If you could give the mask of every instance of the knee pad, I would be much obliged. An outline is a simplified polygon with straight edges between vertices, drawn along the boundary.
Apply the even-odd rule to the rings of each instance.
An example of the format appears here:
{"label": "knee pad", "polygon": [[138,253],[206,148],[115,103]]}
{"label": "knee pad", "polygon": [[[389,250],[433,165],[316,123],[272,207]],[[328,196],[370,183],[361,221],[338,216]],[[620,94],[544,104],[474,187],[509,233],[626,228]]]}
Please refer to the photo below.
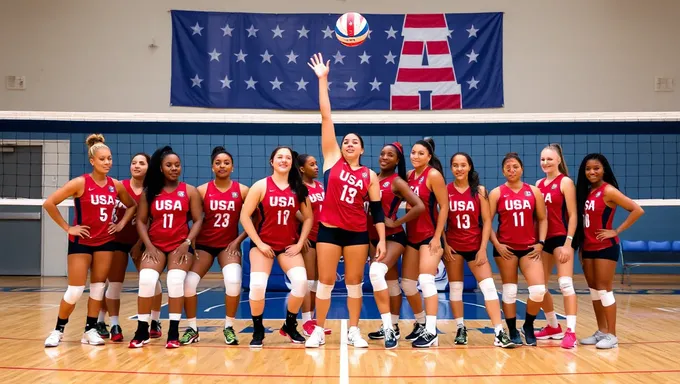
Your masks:
{"label": "knee pad", "polygon": [[109,282],[109,286],[106,290],[105,297],[108,299],[115,300],[119,300],[120,298],[120,294],[122,290],[122,287],[123,283],[119,282]]}
{"label": "knee pad", "polygon": [[462,301],[463,295],[464,283],[461,281],[451,281],[450,283],[449,281],[450,295],[450,301]]}
{"label": "knee pad", "polygon": [[93,300],[100,301],[103,299],[106,288],[106,283],[104,282],[98,282],[94,283],[90,283],[89,290],[89,295]]}
{"label": "knee pad", "polygon": [[168,296],[171,298],[178,298],[183,297],[184,293],[184,281],[188,273],[179,269],[173,269],[168,271],[167,276]]}
{"label": "knee pad", "polygon": [[162,286],[160,280],[157,280],[155,291],[155,295],[159,295],[162,294]]}
{"label": "knee pad", "polygon": [[558,281],[560,289],[564,297],[569,296],[575,295],[575,289],[574,291],[573,281],[572,277],[564,276],[558,278]]}
{"label": "knee pad", "polygon": [[332,285],[327,285],[319,281],[317,285],[316,298],[325,300],[330,299],[332,291],[334,287],[334,281]]}
{"label": "knee pad", "polygon": [[152,297],[155,295],[155,291],[159,277],[159,273],[154,270],[149,268],[145,268],[140,271],[139,276],[139,291],[138,293],[139,297]]}
{"label": "knee pad", "polygon": [[190,270],[186,275],[184,282],[184,297],[191,297],[196,295],[197,291],[197,287],[201,279],[200,275]]}
{"label": "knee pad", "polygon": [[528,287],[529,295],[529,299],[535,302],[540,303],[543,301],[544,296],[546,292],[546,288],[545,285],[533,285]]}
{"label": "knee pad", "polygon": [[85,287],[86,286],[73,286],[69,285],[63,297],[64,301],[70,304],[74,305],[82,295],[84,291]]}
{"label": "knee pad", "polygon": [[287,275],[291,283],[291,295],[295,297],[302,298],[304,297],[307,291],[307,276],[305,267],[297,266],[299,267],[294,267],[288,270]]}
{"label": "knee pad", "polygon": [[363,294],[362,289],[362,284],[358,284],[354,285],[346,285],[347,290],[349,299],[350,298],[362,298]]}
{"label": "knee pad", "polygon": [[251,272],[250,276],[250,280],[249,289],[250,289],[249,298],[251,300],[264,300],[269,276],[269,274],[264,272]]}
{"label": "knee pad", "polygon": [[236,263],[226,265],[222,270],[225,288],[225,292],[227,296],[240,296],[241,291],[242,277],[242,268],[240,264]]}
{"label": "knee pad", "polygon": [[401,283],[401,287],[403,291],[406,296],[411,296],[415,295],[419,293],[417,286],[417,281],[409,279],[402,279]]}
{"label": "knee pad", "polygon": [[388,269],[387,265],[383,263],[379,262],[373,262],[370,266],[369,271],[369,275],[371,283],[375,292],[384,290],[388,288],[387,283],[385,279],[385,274],[387,273]]}
{"label": "knee pad", "polygon": [[437,295],[437,289],[435,283],[435,279],[434,275],[428,274],[420,274],[418,279],[422,293],[423,293],[423,297],[427,298],[433,296]]}
{"label": "knee pad", "polygon": [[591,299],[591,301],[599,301],[601,300],[599,291],[596,290],[592,288],[589,288]]}
{"label": "knee pad", "polygon": [[388,280],[386,282],[388,289],[389,296],[392,297],[398,296],[402,293],[398,280]]}
{"label": "knee pad", "polygon": [[483,295],[485,301],[498,300],[498,296],[496,288],[494,283],[493,278],[487,278],[479,282],[479,287]]}
{"label": "knee pad", "polygon": [[598,290],[601,302],[604,307],[608,307],[614,304],[615,304],[615,299],[614,295],[612,291],[600,290]]}
{"label": "knee pad", "polygon": [[517,284],[511,283],[507,283],[509,284],[503,284],[502,287],[502,301],[507,304],[515,304],[516,300],[518,287]]}
{"label": "knee pad", "polygon": [[308,285],[308,291],[311,292],[316,292],[317,290],[318,281],[316,280],[309,280],[307,281]]}

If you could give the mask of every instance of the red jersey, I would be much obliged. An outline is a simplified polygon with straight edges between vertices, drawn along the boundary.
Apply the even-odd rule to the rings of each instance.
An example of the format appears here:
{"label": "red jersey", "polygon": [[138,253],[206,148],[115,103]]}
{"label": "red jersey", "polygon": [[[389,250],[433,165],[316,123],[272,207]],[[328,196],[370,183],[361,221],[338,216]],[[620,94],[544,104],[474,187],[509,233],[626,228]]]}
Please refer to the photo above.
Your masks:
{"label": "red jersey", "polygon": [[584,234],[583,251],[597,251],[614,246],[620,242],[618,236],[600,241],[597,238],[597,231],[601,229],[612,229],[613,220],[616,208],[612,208],[606,205],[604,198],[604,194],[607,183],[603,183],[600,187],[591,190],[585,203],[583,222]]}
{"label": "red jersey", "polygon": [[497,238],[499,242],[515,250],[527,250],[533,245],[537,243],[536,233],[537,229],[534,218],[536,202],[534,194],[529,184],[523,183],[522,188],[516,193],[504,184],[500,186],[500,196],[498,202],[497,209],[499,217],[499,224],[497,234]]}
{"label": "red jersey", "polygon": [[[310,200],[314,218],[313,221],[313,225],[308,237],[309,241],[316,241],[318,236],[319,222],[325,193],[324,192],[323,184],[317,181],[313,181],[313,185],[306,185],[309,193],[309,198]],[[301,225],[300,228],[301,231]]]}
{"label": "red jersey", "polygon": [[368,201],[368,190],[370,183],[370,171],[364,165],[354,171],[343,157],[324,174],[326,195],[320,217],[320,222],[349,231],[363,232],[367,230],[366,214],[364,210],[364,201]]}
{"label": "red jersey", "polygon": [[[385,178],[380,181],[380,194],[382,207],[385,217],[397,221],[397,212],[402,199],[394,194],[392,190],[392,183],[399,176],[395,172],[394,174]],[[379,236],[372,219],[372,215],[367,215],[368,221],[367,223],[369,231],[369,238],[372,240],[379,240]],[[388,236],[405,231],[401,225],[395,228],[385,228],[385,234]]]}
{"label": "red jersey", "polygon": [[107,176],[105,186],[99,186],[92,178],[89,174],[84,174],[85,185],[83,195],[74,199],[74,204],[75,216],[73,221],[73,225],[82,225],[89,226],[90,238],[84,238],[76,237],[69,235],[68,237],[70,242],[90,246],[98,246],[115,240],[115,235],[108,233],[109,224],[111,223],[114,212],[116,202],[117,194],[116,188],[112,178]]}
{"label": "red jersey", "polygon": [[151,225],[149,229],[149,236],[152,243],[156,248],[166,253],[174,250],[185,241],[189,233],[189,229],[188,222],[190,209],[189,198],[186,183],[180,182],[176,189],[170,193],[163,190],[159,193],[151,204],[150,211]]}
{"label": "red jersey", "polygon": [[436,197],[429,189],[426,184],[428,174],[432,168],[428,166],[418,178],[415,177],[416,172],[412,171],[409,176],[407,182],[412,191],[424,202],[425,210],[420,216],[406,223],[407,240],[411,243],[416,244],[426,240],[434,235],[438,214]]}
{"label": "red jersey", "polygon": [[267,177],[265,194],[263,199],[259,204],[259,210],[262,220],[259,225],[258,232],[260,239],[278,253],[282,251],[287,247],[297,242],[298,236],[297,232],[298,224],[295,214],[301,208],[296,195],[289,186],[282,190],[276,184],[271,177]]}
{"label": "red jersey", "polygon": [[563,179],[564,175],[560,174],[551,182],[546,184],[545,178],[538,183],[538,187],[543,196],[547,210],[548,227],[547,238],[550,238],[558,236],[566,236],[567,232],[568,220],[566,201],[560,187]]}
{"label": "red jersey", "polygon": [[[121,231],[115,234],[115,241],[122,244],[133,245],[138,241],[139,237],[136,227],[136,217],[133,217],[125,226]],[[115,224],[119,222],[119,220],[123,218],[128,208],[117,198],[112,222]],[[136,203],[139,204],[141,194],[136,194],[132,188],[130,183],[130,179],[126,179],[121,182],[129,194]]]}
{"label": "red jersey", "polygon": [[234,240],[238,237],[238,229],[240,214],[243,203],[239,182],[232,181],[231,185],[225,192],[221,192],[215,185],[214,181],[210,181],[207,185],[205,195],[203,200],[204,221],[195,243],[215,248],[225,248]]}
{"label": "red jersey", "polygon": [[456,251],[470,252],[479,250],[481,245],[483,221],[482,222],[480,200],[478,192],[473,198],[469,188],[461,193],[457,190],[452,182],[447,185],[449,205],[449,210],[447,222],[446,239],[447,243]]}

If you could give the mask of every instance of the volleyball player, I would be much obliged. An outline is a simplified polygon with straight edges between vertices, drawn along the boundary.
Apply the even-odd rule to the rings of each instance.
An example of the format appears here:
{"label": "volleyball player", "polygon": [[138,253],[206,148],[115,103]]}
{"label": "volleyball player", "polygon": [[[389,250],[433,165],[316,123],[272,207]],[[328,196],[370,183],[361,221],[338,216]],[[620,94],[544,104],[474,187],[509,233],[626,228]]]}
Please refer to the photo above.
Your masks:
{"label": "volleyball player", "polygon": [[[395,142],[384,146],[381,151],[379,159],[380,168],[379,181],[382,208],[385,213],[385,220],[386,252],[382,258],[372,258],[369,271],[370,280],[373,287],[375,300],[382,319],[380,331],[369,333],[369,339],[384,339],[385,349],[391,349],[396,347],[398,342],[398,326],[399,312],[397,307],[397,314],[393,315],[391,309],[391,297],[402,295],[397,279],[386,281],[386,275],[390,269],[396,269],[396,265],[399,258],[403,253],[406,242],[406,236],[402,224],[418,218],[425,210],[425,205],[409,187],[406,181],[406,173],[405,160],[402,144]],[[369,238],[371,242],[370,254],[375,255],[374,248],[379,240],[379,236],[373,224],[372,218],[369,214],[368,219]],[[400,204],[405,199],[411,208],[403,217],[398,218],[397,214]]]}
{"label": "volleyball player", "polygon": [[[616,333],[616,306],[612,286],[620,251],[619,239],[618,235],[630,227],[644,214],[644,210],[635,202],[623,194],[618,188],[618,184],[607,158],[601,154],[593,153],[585,156],[580,165],[576,187],[578,218],[577,234],[582,239],[581,256],[584,274],[589,287],[592,301],[599,329],[592,336],[579,340],[582,345],[595,345],[600,349],[616,348],[618,344]],[[621,207],[631,213],[627,217],[617,228],[613,230],[613,219],[617,207]]]}
{"label": "volleyball player", "polygon": [[[142,260],[140,264],[138,310],[138,326],[133,339],[129,344],[129,348],[140,348],[149,341],[149,317],[152,301],[160,274],[167,266],[167,280],[169,316],[170,322],[166,348],[179,348],[179,324],[183,307],[184,281],[192,265],[194,257],[191,245],[197,237],[202,225],[203,217],[201,197],[195,187],[180,181],[181,163],[179,156],[168,145],[155,151],[151,158],[144,182],[144,194],[140,199],[136,222],[138,233],[144,245]],[[190,230],[188,223],[189,219],[193,220]]]}
{"label": "volleyball player", "polygon": [[542,254],[542,259],[544,267],[545,281],[547,283],[554,266],[557,265],[558,283],[563,296],[568,328],[563,332],[557,320],[554,310],[552,295],[547,290],[542,304],[548,323],[545,327],[535,333],[537,340],[562,339],[561,346],[566,349],[575,348],[576,342],[575,330],[576,326],[577,300],[573,284],[574,249],[572,244],[577,222],[576,192],[574,183],[568,176],[568,171],[560,144],[550,144],[543,149],[540,156],[541,167],[547,176],[537,181],[536,186],[540,189],[547,209],[548,227],[547,236]]}
{"label": "volleyball player", "polygon": [[[438,343],[436,324],[438,305],[437,289],[435,283],[435,277],[443,253],[442,238],[449,210],[446,184],[441,163],[435,154],[435,143],[430,137],[415,143],[411,150],[410,159],[414,168],[407,176],[408,185],[425,204],[425,212],[406,224],[407,243],[402,262],[402,287],[416,317],[416,323],[412,332],[405,340],[413,341],[412,347],[427,348]],[[416,286],[416,275],[425,301],[425,311],[423,311],[419,292]]]}
{"label": "volleyball player", "polygon": [[186,277],[184,284],[184,308],[189,325],[180,339],[180,344],[185,345],[200,341],[196,318],[197,304],[197,286],[213,264],[216,258],[222,271],[225,287],[225,299],[226,317],[223,332],[225,343],[229,345],[239,345],[233,326],[240,299],[242,275],[240,245],[247,235],[244,231],[239,235],[238,226],[241,209],[249,188],[231,179],[234,164],[232,155],[221,146],[213,148],[211,156],[212,169],[215,179],[196,188],[203,201],[204,220],[196,241],[196,259]]}
{"label": "volleyball player", "polygon": [[[105,140],[101,134],[91,134],[86,140],[89,160],[92,167],[92,172],[72,179],[48,197],[43,204],[43,208],[57,224],[68,233],[68,248],[67,255],[68,273],[68,287],[60,303],[56,326],[45,340],[45,347],[57,347],[63,337],[64,329],[75,306],[84,291],[86,280],[90,272],[90,288],[85,329],[81,343],[101,346],[105,342],[98,333],[96,328],[97,318],[105,292],[105,282],[108,275],[115,248],[114,243],[117,227],[110,223],[118,197],[129,209],[120,221],[124,224],[128,223],[135,213],[136,203],[121,183],[107,175],[112,165],[111,150],[104,144]],[[60,213],[56,205],[73,196],[75,214],[73,226],[69,226]]]}
{"label": "volleyball player", "polygon": [[455,180],[447,185],[449,208],[446,235],[446,247],[444,251],[444,260],[449,281],[451,307],[458,327],[455,344],[466,345],[468,341],[467,330],[464,324],[463,303],[464,274],[463,261],[467,263],[477,281],[484,298],[487,312],[494,327],[495,340],[494,345],[506,348],[512,348],[516,346],[510,339],[503,328],[499,301],[490,266],[487,259],[487,247],[492,229],[492,223],[487,192],[484,186],[480,185],[479,178],[471,158],[467,153],[459,152],[451,157],[450,166]]}
{"label": "volleyball player", "polygon": [[[304,260],[301,252],[313,225],[313,212],[307,189],[296,165],[297,154],[288,147],[276,147],[270,156],[270,164],[273,170],[272,175],[260,180],[253,184],[244,202],[240,217],[241,224],[251,240],[250,259],[251,268],[250,272],[249,297],[254,330],[250,347],[262,348],[265,330],[263,320],[266,288],[275,257],[291,284],[291,293],[288,299],[286,319],[279,331],[281,335],[286,336],[294,343],[302,343],[306,340],[297,330],[297,314],[303,302],[308,286]],[[297,221],[295,215],[299,210],[304,218],[300,235],[297,234]],[[257,208],[259,211],[260,223],[257,231],[251,217]]]}
{"label": "volleyball player", "polygon": [[319,279],[316,295],[317,325],[306,343],[306,347],[318,347],[325,344],[324,326],[330,305],[330,296],[336,280],[336,272],[340,257],[344,256],[345,278],[348,295],[347,303],[349,312],[349,319],[348,343],[359,348],[367,348],[368,344],[361,334],[358,326],[362,303],[362,283],[369,243],[366,214],[364,210],[364,201],[370,198],[369,206],[380,239],[376,246],[377,258],[382,259],[386,249],[385,236],[384,214],[381,207],[377,174],[359,163],[364,150],[363,140],[358,134],[350,133],[344,136],[341,148],[338,144],[332,119],[328,87],[329,60],[325,65],[321,53],[313,56],[308,64],[312,68],[319,79],[319,102],[322,119],[321,140],[326,193],[321,214],[317,242],[317,254],[323,255],[318,264],[318,273]]}
{"label": "volleyball player", "polygon": [[516,327],[516,303],[518,275],[517,268],[520,268],[528,284],[529,296],[523,329],[527,345],[536,346],[533,324],[546,291],[541,253],[545,245],[547,230],[547,221],[545,205],[539,189],[522,181],[523,169],[522,161],[517,153],[507,153],[502,162],[502,170],[507,182],[491,191],[489,196],[491,219],[498,213],[499,229],[491,234],[491,240],[494,246],[494,256],[500,272],[503,285],[502,293],[503,309],[511,340],[517,345],[522,345],[522,340]]}

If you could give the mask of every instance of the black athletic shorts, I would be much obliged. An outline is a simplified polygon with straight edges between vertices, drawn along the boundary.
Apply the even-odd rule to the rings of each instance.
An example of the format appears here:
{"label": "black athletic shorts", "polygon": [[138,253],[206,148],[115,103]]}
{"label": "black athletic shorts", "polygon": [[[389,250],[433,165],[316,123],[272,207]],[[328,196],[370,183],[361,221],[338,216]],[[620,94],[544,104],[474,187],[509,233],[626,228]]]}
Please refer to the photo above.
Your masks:
{"label": "black athletic shorts", "polygon": [[[161,252],[167,256],[168,255],[174,251],[174,249],[170,251],[166,252],[162,251],[161,249],[157,248],[159,252]],[[193,254],[196,252],[192,246],[189,246],[188,251],[188,253]],[[143,254],[146,249],[146,247],[144,243],[142,243],[141,247],[141,251]]]}
{"label": "black athletic shorts", "polygon": [[[273,249],[274,252],[276,256],[281,255],[279,254],[285,253],[286,249],[280,250]],[[251,250],[258,247],[257,246],[254,242],[251,241],[250,244],[250,249],[248,250]]]}
{"label": "black athletic shorts", "polygon": [[432,241],[433,237],[429,237],[424,240],[418,243],[411,243],[411,242],[407,240],[406,243],[406,245],[414,249],[419,250],[421,246],[426,245],[430,245],[428,244]]}
{"label": "black athletic shorts", "polygon": [[109,242],[99,245],[95,246],[85,245],[69,241],[67,255],[76,254],[87,254],[94,255],[95,252],[113,252],[116,250],[115,246],[115,242]]}
{"label": "black athletic shorts", "polygon": [[467,262],[471,262],[475,260],[478,252],[478,250],[474,250],[476,251],[456,251],[456,254],[458,254],[462,256],[466,261]]}
{"label": "black athletic shorts", "polygon": [[317,241],[309,240],[308,239],[310,246],[310,248],[315,249],[316,249],[316,245]]}
{"label": "black athletic shorts", "polygon": [[[405,246],[407,242],[405,232],[402,231],[397,233],[386,236],[386,242],[392,241],[400,244],[403,246]],[[371,244],[374,246],[377,246],[379,240],[371,240]]]}
{"label": "black athletic shorts", "polygon": [[329,243],[343,247],[347,246],[362,245],[369,245],[369,238],[368,231],[351,231],[340,228],[332,227],[326,227],[323,223],[319,223],[319,229],[317,237],[317,243]]}
{"label": "black athletic shorts", "polygon": [[126,244],[118,242],[114,242],[114,250],[117,251],[122,252],[126,254],[129,254],[134,244]]}
{"label": "black athletic shorts", "polygon": [[618,262],[620,254],[620,244],[615,245],[601,250],[595,251],[589,251],[583,250],[582,255],[582,259],[605,259],[614,261]]}
{"label": "black athletic shorts", "polygon": [[[533,250],[531,247],[530,249],[522,250],[518,250],[510,249],[510,250],[516,257],[520,258],[527,255],[528,254]],[[493,252],[493,256],[496,257],[502,257],[494,247]]]}
{"label": "black athletic shorts", "polygon": [[196,250],[201,250],[206,252],[215,258],[219,255],[218,254],[222,252],[225,248],[221,248],[211,247],[196,243]]}

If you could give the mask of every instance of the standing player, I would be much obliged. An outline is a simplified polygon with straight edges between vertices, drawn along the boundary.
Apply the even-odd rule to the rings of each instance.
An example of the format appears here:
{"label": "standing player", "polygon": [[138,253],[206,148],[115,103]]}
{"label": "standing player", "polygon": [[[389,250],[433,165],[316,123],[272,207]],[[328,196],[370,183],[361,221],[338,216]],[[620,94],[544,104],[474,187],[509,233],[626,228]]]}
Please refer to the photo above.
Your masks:
{"label": "standing player", "polygon": [[182,345],[200,341],[196,319],[197,303],[197,286],[217,258],[222,271],[225,287],[225,297],[226,317],[223,332],[225,343],[229,345],[237,345],[238,341],[233,326],[240,299],[242,275],[240,246],[246,236],[245,232],[238,234],[238,225],[241,209],[249,188],[230,179],[233,168],[233,157],[220,145],[213,149],[211,156],[212,168],[215,179],[198,187],[197,190],[203,201],[204,222],[196,240],[196,259],[186,277],[184,284],[184,308],[189,325],[180,339]]}
{"label": "standing player", "polygon": [[[614,295],[612,290],[613,280],[620,252],[618,235],[632,225],[644,214],[644,210],[635,202],[619,191],[617,181],[608,161],[602,154],[588,154],[581,163],[577,181],[578,235],[582,240],[582,251],[581,255],[584,273],[589,287],[592,301],[599,329],[591,336],[579,341],[585,345],[595,345],[600,349],[616,348],[618,344],[616,333],[616,308]],[[616,208],[619,206],[631,213],[617,228],[613,230],[613,220]]]}
{"label": "standing player", "polygon": [[326,193],[321,214],[317,244],[317,253],[323,256],[323,261],[318,264],[319,279],[316,295],[317,324],[305,347],[318,347],[325,344],[324,326],[330,305],[330,296],[336,280],[337,267],[341,256],[345,257],[345,279],[348,295],[347,303],[350,317],[348,335],[348,343],[356,347],[365,348],[369,345],[361,335],[358,326],[362,303],[362,283],[369,243],[366,214],[364,210],[364,202],[370,197],[369,206],[378,232],[377,257],[381,258],[385,251],[385,234],[384,215],[381,207],[377,174],[359,163],[364,150],[363,141],[359,135],[352,133],[347,134],[342,140],[342,148],[338,144],[331,115],[331,109],[328,88],[329,61],[324,65],[321,53],[314,55],[308,64],[319,78],[319,101],[322,120],[322,130],[321,139]]}
{"label": "standing player", "polygon": [[487,259],[487,247],[492,228],[492,224],[487,191],[479,182],[479,176],[474,167],[471,157],[466,153],[458,152],[451,157],[450,166],[455,180],[447,185],[449,205],[446,239],[447,245],[444,252],[444,259],[449,280],[451,307],[458,326],[455,344],[466,345],[468,340],[463,314],[463,294],[464,282],[463,261],[467,262],[470,269],[478,282],[479,287],[484,297],[486,309],[494,327],[495,338],[494,345],[506,348],[512,348],[516,346],[510,339],[503,328],[499,301],[490,266]]}
{"label": "standing player", "polygon": [[[184,282],[187,272],[191,268],[194,257],[191,245],[200,231],[203,219],[201,198],[195,187],[178,180],[181,174],[181,164],[179,156],[168,146],[159,149],[152,155],[147,174],[144,180],[145,195],[141,197],[137,215],[137,229],[144,246],[142,260],[140,264],[138,310],[138,326],[133,339],[129,344],[129,348],[140,348],[149,341],[149,314],[160,273],[168,266],[167,281],[169,314],[170,324],[166,348],[179,348],[179,325],[183,306]],[[193,222],[190,231],[188,224],[189,218]]]}
{"label": "standing player", "polygon": [[574,183],[568,176],[568,170],[559,144],[550,144],[542,150],[540,160],[542,169],[546,173],[546,177],[537,181],[536,185],[542,193],[547,210],[548,224],[548,231],[542,255],[546,284],[554,267],[557,263],[558,281],[563,296],[567,322],[567,328],[564,333],[558,323],[554,309],[552,295],[547,290],[542,304],[548,323],[545,327],[535,333],[537,340],[556,339],[562,339],[561,346],[566,349],[575,348],[576,342],[575,330],[576,326],[577,300],[573,284],[574,249],[572,245],[573,237],[576,230],[577,220],[576,192]]}
{"label": "standing player", "polygon": [[522,181],[523,165],[517,153],[507,153],[502,162],[503,173],[507,181],[492,191],[489,196],[491,212],[491,220],[497,212],[499,224],[497,232],[491,234],[491,240],[494,246],[494,256],[500,272],[503,285],[502,295],[503,309],[511,340],[517,345],[522,345],[522,340],[516,327],[516,303],[518,275],[517,268],[519,266],[528,284],[529,297],[523,329],[527,345],[536,346],[533,324],[546,291],[541,254],[544,247],[547,230],[547,221],[545,205],[539,189]]}
{"label": "standing player", "polygon": [[[305,339],[297,330],[297,314],[303,302],[307,288],[307,277],[301,252],[313,225],[313,213],[307,189],[296,166],[297,154],[288,147],[276,147],[270,156],[270,164],[273,170],[272,175],[256,182],[252,187],[244,202],[240,217],[244,230],[251,240],[250,259],[251,269],[250,273],[249,298],[254,331],[250,347],[262,348],[264,336],[263,316],[267,283],[275,258],[290,280],[292,288],[288,301],[286,319],[279,331],[281,335],[286,336],[294,343],[304,343]],[[301,234],[297,235],[297,222],[295,215],[299,210],[304,217]],[[257,208],[259,211],[260,223],[257,231],[251,217]]]}
{"label": "standing player", "polygon": [[[130,221],[135,212],[136,204],[121,183],[107,175],[112,165],[111,150],[104,144],[105,140],[101,134],[93,134],[86,139],[89,161],[93,168],[92,172],[72,179],[48,197],[42,206],[50,216],[69,236],[67,259],[68,269],[68,287],[60,303],[56,326],[45,341],[45,347],[57,347],[63,337],[64,329],[75,306],[84,291],[86,280],[90,272],[90,289],[85,330],[80,343],[95,345],[101,345],[105,342],[99,335],[96,328],[97,318],[105,291],[105,282],[108,275],[115,248],[114,244],[116,227],[110,223],[114,212],[116,198],[120,199],[129,209],[121,220],[124,224]],[[75,214],[73,226],[69,226],[60,213],[56,205],[73,196]]]}

